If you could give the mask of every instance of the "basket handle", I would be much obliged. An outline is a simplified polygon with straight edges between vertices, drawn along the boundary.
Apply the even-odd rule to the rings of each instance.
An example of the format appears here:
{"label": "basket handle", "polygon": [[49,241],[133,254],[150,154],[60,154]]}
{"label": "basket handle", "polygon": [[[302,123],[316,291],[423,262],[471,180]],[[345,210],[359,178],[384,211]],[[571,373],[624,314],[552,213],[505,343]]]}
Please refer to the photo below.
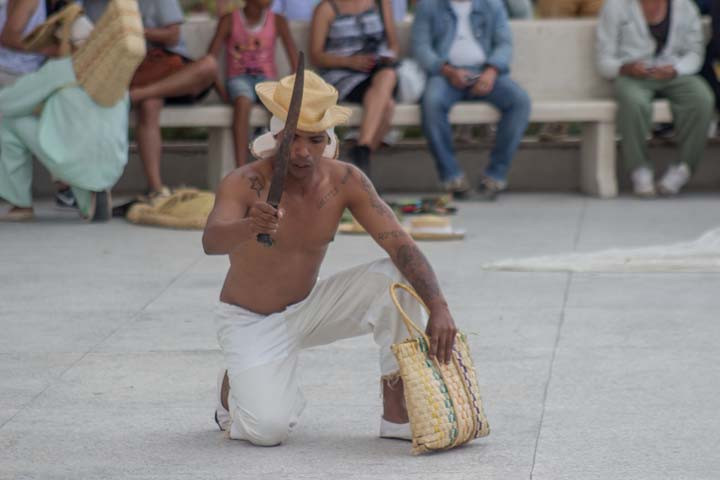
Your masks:
{"label": "basket handle", "polygon": [[400,303],[397,296],[397,290],[401,289],[407,292],[419,302],[427,313],[431,314],[427,306],[414,289],[407,285],[395,282],[390,287],[390,292],[392,299],[400,314],[411,337],[416,333],[424,339],[429,348],[430,341],[425,331],[419,327],[412,321]]}
{"label": "basket handle", "polygon": [[63,9],[59,14],[58,22],[59,24],[56,33],[59,37],[60,43],[59,53],[61,57],[68,56],[72,53],[71,37],[72,33],[72,29],[75,22],[83,13],[84,11],[80,5],[76,3],[72,3]]}

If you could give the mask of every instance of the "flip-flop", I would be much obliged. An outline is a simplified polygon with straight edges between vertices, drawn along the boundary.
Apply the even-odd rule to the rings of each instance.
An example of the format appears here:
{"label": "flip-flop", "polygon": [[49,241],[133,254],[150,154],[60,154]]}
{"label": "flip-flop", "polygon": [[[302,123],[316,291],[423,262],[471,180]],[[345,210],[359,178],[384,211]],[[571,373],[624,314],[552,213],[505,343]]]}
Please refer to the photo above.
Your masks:
{"label": "flip-flop", "polygon": [[0,216],[0,222],[26,222],[34,220],[34,211],[9,211],[4,214]]}

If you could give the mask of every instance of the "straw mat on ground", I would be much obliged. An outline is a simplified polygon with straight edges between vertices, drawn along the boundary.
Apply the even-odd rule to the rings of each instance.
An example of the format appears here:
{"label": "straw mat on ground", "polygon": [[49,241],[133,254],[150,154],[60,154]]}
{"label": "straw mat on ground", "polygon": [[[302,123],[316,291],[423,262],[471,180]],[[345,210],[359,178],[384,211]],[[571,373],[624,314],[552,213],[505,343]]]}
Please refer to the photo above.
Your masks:
{"label": "straw mat on ground", "polygon": [[180,229],[204,229],[209,215],[213,207],[215,197],[213,193],[188,188],[177,190],[167,197],[159,198],[150,203],[137,203],[130,207],[126,219],[132,223]]}

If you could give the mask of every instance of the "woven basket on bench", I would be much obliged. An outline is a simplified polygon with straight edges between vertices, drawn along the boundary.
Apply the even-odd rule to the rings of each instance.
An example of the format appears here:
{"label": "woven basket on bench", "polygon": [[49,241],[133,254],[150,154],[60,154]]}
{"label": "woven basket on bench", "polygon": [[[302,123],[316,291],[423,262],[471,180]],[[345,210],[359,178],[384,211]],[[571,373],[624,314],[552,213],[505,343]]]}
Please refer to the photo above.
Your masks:
{"label": "woven basket on bench", "polygon": [[402,343],[392,345],[392,350],[398,361],[404,386],[404,392],[412,433],[413,453],[418,454],[438,450],[450,449],[489,434],[489,427],[482,405],[477,378],[465,335],[458,333],[452,355],[452,361],[448,364],[442,364],[428,355],[429,339],[425,332],[412,321],[399,303],[396,290],[402,289],[408,292],[428,310],[415,291],[406,285],[395,283],[390,288],[391,297],[399,311],[410,334],[410,338]]}

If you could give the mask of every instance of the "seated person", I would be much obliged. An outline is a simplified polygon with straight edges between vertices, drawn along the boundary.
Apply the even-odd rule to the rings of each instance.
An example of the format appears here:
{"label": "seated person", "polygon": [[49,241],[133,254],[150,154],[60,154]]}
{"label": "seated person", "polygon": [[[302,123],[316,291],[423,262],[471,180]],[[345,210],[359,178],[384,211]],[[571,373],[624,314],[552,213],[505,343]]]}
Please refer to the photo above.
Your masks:
{"label": "seated person", "polygon": [[720,0],[712,0],[710,7],[710,13],[712,25],[710,38],[706,48],[705,59],[701,72],[702,77],[707,81],[713,92],[714,96],[716,112],[720,112],[720,84],[715,67],[720,59]]}
{"label": "seated person", "polygon": [[370,170],[370,156],[381,144],[383,138],[390,129],[395,104],[393,99],[397,81],[395,65],[399,49],[396,36],[390,0],[382,0],[382,13],[378,8],[375,0],[325,0],[316,7],[311,27],[310,54],[312,63],[321,69],[323,78],[338,90],[340,101],[361,104],[363,108],[363,116],[358,139],[350,154],[350,160],[369,176]]}
{"label": "seated person", "polygon": [[[46,5],[44,0],[8,0],[8,2],[0,7],[0,88],[13,84],[22,75],[33,72],[40,68],[46,57],[44,54],[25,52],[21,40],[36,27],[44,22],[46,18]],[[45,54],[55,53],[49,51]]]}
{"label": "seated person", "polygon": [[[640,0],[634,3],[623,0],[607,0],[600,15],[597,32],[597,55],[599,72],[605,77],[613,80],[618,103],[618,127],[622,138],[621,147],[624,162],[631,175],[635,195],[647,197],[655,195],[657,191],[665,195],[676,195],[690,178],[693,169],[702,157],[713,112],[712,91],[697,74],[703,62],[704,50],[701,20],[696,5],[690,0]],[[680,143],[680,154],[678,160],[670,166],[655,188],[653,167],[648,159],[646,139],[652,125],[652,100],[659,97],[665,98],[670,102],[675,126]]]}
{"label": "seated person", "polygon": [[[148,56],[138,69],[130,89],[130,99],[137,113],[136,140],[149,186],[150,197],[169,193],[162,181],[161,170],[162,140],[160,126],[160,113],[166,100],[169,104],[192,104],[200,100],[211,90],[217,74],[217,63],[213,57],[209,55],[194,61],[190,59],[179,28],[184,20],[183,13],[177,0],[143,0],[138,2],[142,17],[148,48]],[[94,22],[101,16],[109,0],[84,0],[84,6],[88,17]]]}
{"label": "seated person", "polygon": [[[43,23],[49,15],[62,8],[66,2],[39,0],[9,0],[0,8],[0,89],[14,84],[17,79],[26,74],[37,71],[48,57],[55,57],[59,55],[59,49],[57,45],[52,45],[39,52],[26,52],[22,40],[39,25]],[[55,202],[58,207],[76,208],[77,204],[70,188],[61,182],[56,182]]]}
{"label": "seated person", "polygon": [[490,155],[490,162],[478,184],[478,199],[494,200],[500,191],[505,190],[510,166],[528,124],[530,109],[530,100],[526,92],[511,79],[509,72],[512,52],[512,38],[505,7],[500,0],[489,0],[483,3],[472,0],[426,0],[418,4],[412,31],[413,54],[429,76],[422,104],[423,129],[445,190],[458,197],[466,196],[470,188],[469,182],[457,162],[448,114],[453,105],[459,101],[485,101],[497,108],[500,112],[496,143]]}
{"label": "seated person", "polygon": [[236,166],[240,167],[248,162],[249,124],[252,107],[257,101],[255,85],[265,80],[277,80],[277,68],[275,62],[276,39],[279,35],[283,42],[293,70],[297,67],[297,51],[286,20],[282,15],[277,15],[270,10],[270,0],[246,0],[245,7],[236,9],[221,18],[208,53],[216,58],[224,44],[226,53],[226,82],[217,81],[216,86],[222,98],[234,106],[233,126]]}
{"label": "seated person", "polygon": [[0,197],[10,203],[11,209],[0,216],[0,221],[21,221],[33,219],[32,185],[33,155],[55,177],[71,187],[81,216],[89,221],[108,221],[111,217],[110,189],[120,177],[127,162],[128,152],[128,94],[118,89],[120,100],[110,106],[100,106],[79,86],[71,58],[67,58],[49,61],[36,72],[25,75],[10,86],[0,90]]}

